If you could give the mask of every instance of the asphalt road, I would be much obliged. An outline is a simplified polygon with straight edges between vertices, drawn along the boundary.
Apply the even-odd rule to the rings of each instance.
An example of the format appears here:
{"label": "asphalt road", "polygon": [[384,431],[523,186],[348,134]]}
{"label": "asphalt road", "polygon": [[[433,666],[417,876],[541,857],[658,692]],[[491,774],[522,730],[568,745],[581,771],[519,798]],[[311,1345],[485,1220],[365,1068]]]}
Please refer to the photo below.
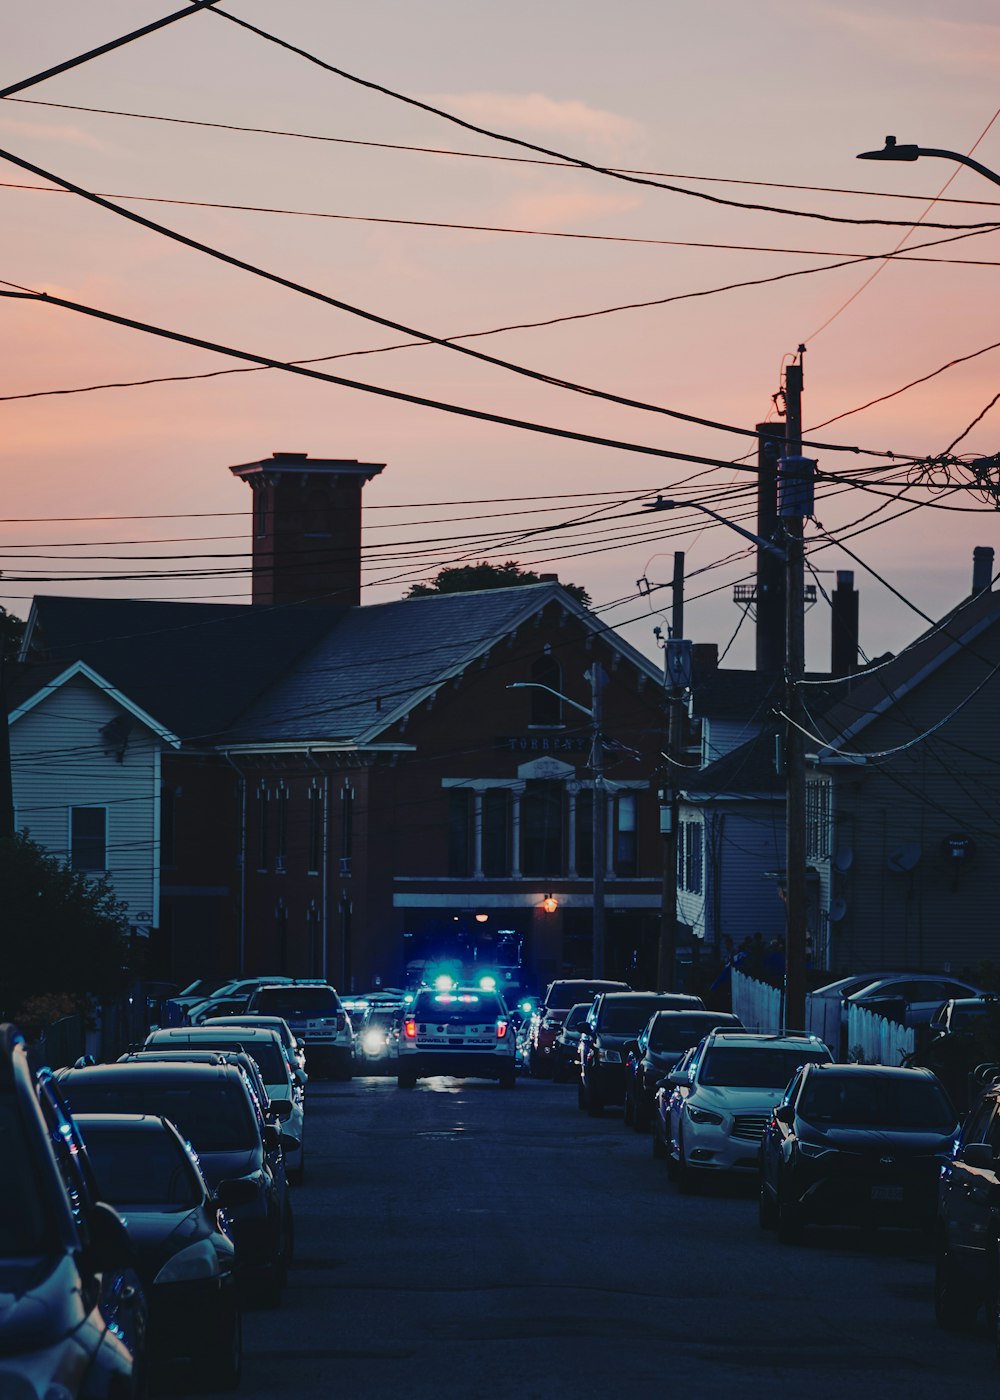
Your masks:
{"label": "asphalt road", "polygon": [[652,1157],[649,1139],[624,1128],[618,1111],[594,1121],[578,1111],[573,1088],[523,1079],[511,1094],[490,1083],[437,1078],[400,1092],[392,1079],[358,1078],[349,1084],[311,1083],[307,1092],[307,1182],[295,1192],[297,1257],[281,1308],[247,1313],[243,1396],[259,1398],[456,1400],[616,1398],[683,1393],[699,1400],[739,1396],[740,1400],[940,1397],[955,1389],[996,1395],[1000,1377],[984,1328],[969,1336],[950,1336],[934,1326],[927,1242],[901,1232],[810,1234],[804,1246],[786,1247],[758,1228],[753,1191],[735,1186],[681,1198]]}

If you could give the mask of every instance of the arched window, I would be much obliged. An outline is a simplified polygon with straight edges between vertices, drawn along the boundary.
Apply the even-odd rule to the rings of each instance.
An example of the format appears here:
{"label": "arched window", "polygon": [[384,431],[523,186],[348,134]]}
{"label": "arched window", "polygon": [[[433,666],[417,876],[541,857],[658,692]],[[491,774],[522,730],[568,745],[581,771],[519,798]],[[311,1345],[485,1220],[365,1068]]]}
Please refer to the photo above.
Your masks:
{"label": "arched window", "polygon": [[[551,693],[561,691],[561,667],[551,656],[546,654],[536,659],[531,668],[531,677],[533,685],[531,692],[531,725],[543,727],[554,727],[562,724],[562,703],[559,695]],[[548,689],[538,689],[543,685]]]}

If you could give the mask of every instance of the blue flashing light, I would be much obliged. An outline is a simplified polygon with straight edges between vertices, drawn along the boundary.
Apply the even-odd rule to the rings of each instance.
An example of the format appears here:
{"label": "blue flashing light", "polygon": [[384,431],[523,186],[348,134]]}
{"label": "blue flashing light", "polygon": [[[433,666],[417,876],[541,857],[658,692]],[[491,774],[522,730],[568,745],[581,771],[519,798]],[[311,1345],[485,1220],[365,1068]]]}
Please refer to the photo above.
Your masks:
{"label": "blue flashing light", "polygon": [[483,990],[492,991],[496,990],[497,984],[497,978],[491,974],[487,974],[479,978],[479,987]]}

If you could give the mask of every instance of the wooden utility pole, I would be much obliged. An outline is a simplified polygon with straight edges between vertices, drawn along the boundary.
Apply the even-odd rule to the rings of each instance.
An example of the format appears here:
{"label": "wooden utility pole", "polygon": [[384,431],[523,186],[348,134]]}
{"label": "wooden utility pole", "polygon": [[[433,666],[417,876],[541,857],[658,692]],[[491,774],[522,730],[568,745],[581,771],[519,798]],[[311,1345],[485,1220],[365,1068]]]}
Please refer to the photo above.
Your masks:
{"label": "wooden utility pole", "polygon": [[802,357],[805,347],[800,345],[797,361],[786,368],[784,392],[786,413],[785,454],[779,465],[779,512],[784,528],[785,562],[785,678],[786,860],[785,881],[786,925],[784,1022],[787,1029],[805,1028],[805,976],[807,909],[806,876],[806,781],[801,682],[805,670],[804,597],[804,519],[812,514],[813,471],[815,463],[801,456],[801,399],[803,383]]}
{"label": "wooden utility pole", "polygon": [[12,773],[8,718],[8,706],[6,680],[7,668],[5,655],[8,635],[7,613],[0,607],[0,840],[14,837],[15,830]]}
{"label": "wooden utility pole", "polygon": [[587,673],[591,686],[592,751],[591,764],[593,779],[592,837],[592,975],[596,980],[606,977],[605,901],[606,831],[607,800],[604,784],[602,723],[603,719],[603,691],[607,681],[607,674],[599,662],[594,660]]}
{"label": "wooden utility pole", "polygon": [[660,815],[663,852],[662,893],[657,988],[664,991],[675,991],[677,940],[677,890],[678,792],[675,766],[681,745],[681,719],[680,706],[683,692],[678,683],[679,678],[671,662],[683,638],[684,618],[684,579],[685,555],[683,551],[675,551],[672,585],[672,622],[665,658],[665,701],[667,709],[667,731],[665,753],[667,766],[664,783],[660,791]]}

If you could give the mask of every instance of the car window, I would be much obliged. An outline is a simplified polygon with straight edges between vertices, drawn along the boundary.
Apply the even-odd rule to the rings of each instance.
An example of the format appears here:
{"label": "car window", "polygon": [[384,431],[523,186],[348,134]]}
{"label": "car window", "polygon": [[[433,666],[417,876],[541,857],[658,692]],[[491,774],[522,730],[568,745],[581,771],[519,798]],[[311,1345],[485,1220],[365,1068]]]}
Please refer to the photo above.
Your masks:
{"label": "car window", "polygon": [[784,1089],[794,1072],[805,1062],[829,1062],[829,1053],[821,1053],[812,1047],[750,1046],[709,1046],[704,1054],[698,1076],[699,1084],[718,1087]]}
{"label": "car window", "polygon": [[485,994],[440,992],[436,993],[420,993],[413,1009],[416,1021],[471,1025],[491,1023],[505,1015],[497,997]]}
{"label": "car window", "polygon": [[607,1033],[618,1035],[635,1035],[648,1021],[652,1011],[656,1009],[656,1002],[645,999],[616,999],[606,999],[599,1015],[600,1028]]}
{"label": "car window", "polygon": [[668,1016],[659,1017],[652,1023],[650,1043],[651,1049],[655,1052],[679,1052],[697,1044],[706,1033],[719,1025],[722,1017],[709,1013],[702,1016],[685,1014],[683,1018],[675,1018]]}
{"label": "car window", "polygon": [[993,1099],[986,1099],[972,1112],[966,1122],[962,1135],[962,1141],[969,1143],[979,1143],[985,1141],[987,1129],[994,1115],[997,1106]]}
{"label": "car window", "polygon": [[93,1124],[83,1126],[82,1130],[102,1198],[116,1207],[142,1207],[147,1211],[164,1212],[190,1209],[201,1203],[202,1191],[195,1172],[181,1145],[168,1131],[138,1131]]}
{"label": "car window", "polygon": [[333,1015],[342,1009],[340,998],[332,988],[317,986],[310,987],[266,988],[258,990],[251,998],[254,1010],[287,1018],[308,1015]]}
{"label": "car window", "polygon": [[812,1075],[798,1106],[798,1112],[812,1123],[919,1130],[946,1133],[955,1125],[956,1115],[942,1089],[935,1081],[919,1076],[905,1079],[899,1076],[853,1075],[824,1074]]}
{"label": "car window", "polygon": [[73,1113],[138,1113],[169,1118],[198,1153],[231,1150],[249,1150],[259,1144],[259,1133],[248,1091],[235,1079],[202,1079],[197,1083],[123,1073],[113,1076],[96,1075],[84,1080],[70,1079],[67,1084],[67,1094]]}
{"label": "car window", "polygon": [[14,1096],[7,1093],[0,1098],[0,1257],[30,1256],[47,1253],[53,1242],[54,1230],[50,1228],[33,1159]]}
{"label": "car window", "polygon": [[208,1049],[224,1051],[244,1052],[257,1063],[264,1084],[278,1084],[288,1078],[287,1062],[279,1044],[274,1039],[241,1041],[238,1035],[230,1036],[223,1035],[203,1038],[199,1037],[191,1042],[191,1049]]}

